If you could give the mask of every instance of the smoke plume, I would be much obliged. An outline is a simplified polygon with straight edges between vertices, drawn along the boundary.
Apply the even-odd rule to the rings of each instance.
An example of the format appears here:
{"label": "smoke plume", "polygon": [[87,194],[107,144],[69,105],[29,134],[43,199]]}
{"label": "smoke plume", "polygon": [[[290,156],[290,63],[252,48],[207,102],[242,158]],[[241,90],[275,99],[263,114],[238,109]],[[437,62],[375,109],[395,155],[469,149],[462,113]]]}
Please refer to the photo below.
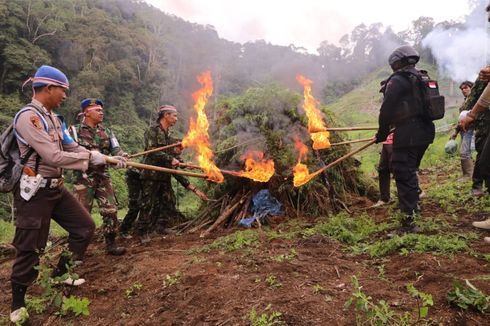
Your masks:
{"label": "smoke plume", "polygon": [[466,21],[461,26],[447,28],[440,24],[429,33],[422,41],[422,45],[431,49],[432,55],[436,58],[440,72],[455,81],[460,82],[467,80],[475,80],[480,69],[489,63],[488,58],[488,53],[489,37],[487,33],[487,16],[485,9],[487,1],[480,1],[471,14],[466,17]]}

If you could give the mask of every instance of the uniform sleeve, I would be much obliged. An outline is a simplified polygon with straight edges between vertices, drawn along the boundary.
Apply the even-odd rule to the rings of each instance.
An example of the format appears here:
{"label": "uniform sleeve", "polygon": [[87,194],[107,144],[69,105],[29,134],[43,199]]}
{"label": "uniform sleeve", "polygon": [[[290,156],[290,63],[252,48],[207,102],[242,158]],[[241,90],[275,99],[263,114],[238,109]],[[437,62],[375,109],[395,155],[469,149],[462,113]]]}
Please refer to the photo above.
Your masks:
{"label": "uniform sleeve", "polygon": [[477,79],[474,84],[472,88],[470,93],[466,99],[461,110],[461,111],[465,110],[470,111],[477,102],[480,97],[485,89],[487,85],[487,83],[482,81],[479,79]]}
{"label": "uniform sleeve", "polygon": [[389,133],[390,129],[390,125],[394,121],[396,106],[403,92],[403,85],[402,81],[397,77],[399,76],[395,76],[388,81],[384,95],[384,99],[380,109],[380,112],[378,120],[379,126],[378,134],[380,137],[380,139],[386,139]]}
{"label": "uniform sleeve", "polygon": [[490,107],[490,86],[489,88],[490,82],[485,88],[482,93],[477,102],[477,104],[483,107],[488,108]]}
{"label": "uniform sleeve", "polygon": [[63,168],[86,171],[88,167],[90,155],[89,151],[77,152],[69,152],[61,150],[61,140],[56,134],[56,130],[53,130],[53,135],[50,135],[39,122],[39,115],[33,112],[25,112],[19,116],[15,127],[17,132],[36,152],[47,165]]}
{"label": "uniform sleeve", "polygon": [[188,187],[190,183],[188,179],[185,177],[181,175],[173,174],[173,175],[178,182],[184,187],[186,188]]}

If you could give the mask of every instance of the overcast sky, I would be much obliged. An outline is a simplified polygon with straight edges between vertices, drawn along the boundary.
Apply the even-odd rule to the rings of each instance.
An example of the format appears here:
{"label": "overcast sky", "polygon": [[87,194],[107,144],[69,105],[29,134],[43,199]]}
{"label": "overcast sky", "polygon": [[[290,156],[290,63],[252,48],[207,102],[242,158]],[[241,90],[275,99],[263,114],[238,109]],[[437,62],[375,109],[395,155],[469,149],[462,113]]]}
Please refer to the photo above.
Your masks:
{"label": "overcast sky", "polygon": [[165,12],[173,14],[191,22],[213,25],[222,38],[242,43],[262,39],[277,45],[288,45],[292,44],[306,48],[311,52],[315,52],[321,41],[326,40],[336,44],[343,35],[351,32],[354,27],[362,23],[368,24],[377,22],[381,22],[386,26],[391,25],[396,32],[403,30],[409,27],[412,21],[421,16],[433,17],[436,22],[447,20],[457,20],[469,13],[469,5],[467,0],[351,0],[330,1],[326,0],[248,0],[244,1],[224,0],[145,0],[149,3]]}

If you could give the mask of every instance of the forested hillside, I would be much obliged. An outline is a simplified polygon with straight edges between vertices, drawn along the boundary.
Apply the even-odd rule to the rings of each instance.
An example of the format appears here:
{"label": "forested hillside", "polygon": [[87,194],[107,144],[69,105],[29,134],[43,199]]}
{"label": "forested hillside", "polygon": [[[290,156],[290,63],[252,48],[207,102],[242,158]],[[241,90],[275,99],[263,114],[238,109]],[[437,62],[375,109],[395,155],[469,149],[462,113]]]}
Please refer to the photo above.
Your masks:
{"label": "forested hillside", "polygon": [[[332,103],[328,108],[337,114],[341,122],[348,124],[374,121],[380,97],[377,91],[379,81],[389,74],[386,64],[386,57],[397,45],[410,42],[419,50],[425,62],[434,62],[430,51],[421,47],[421,40],[435,25],[433,18],[419,17],[410,29],[397,33],[381,24],[359,25],[341,39],[339,46],[326,41],[319,44],[318,55],[308,54],[305,49],[294,46],[277,46],[260,40],[243,44],[236,43],[220,38],[214,27],[195,24],[165,13],[139,0],[0,0],[0,128],[5,129],[14,114],[30,98],[30,88],[21,89],[21,85],[41,64],[51,64],[66,72],[71,84],[70,95],[60,111],[71,124],[79,110],[80,100],[87,97],[99,97],[105,101],[105,123],[112,127],[126,152],[135,152],[141,149],[144,129],[148,126],[155,108],[164,103],[174,103],[179,109],[179,122],[176,127],[182,133],[186,131],[192,101],[191,95],[197,88],[196,75],[207,69],[211,70],[215,91],[206,109],[214,129],[226,105],[244,94],[251,88],[278,87],[301,94],[302,90],[294,77],[300,73],[314,81],[313,93],[321,103]],[[116,174],[114,180],[122,208],[126,205],[126,190],[121,174]],[[1,195],[0,202],[0,213],[4,218],[10,215],[8,201]],[[261,99],[250,99],[252,108]],[[454,24],[445,22],[441,24],[448,28]]]}

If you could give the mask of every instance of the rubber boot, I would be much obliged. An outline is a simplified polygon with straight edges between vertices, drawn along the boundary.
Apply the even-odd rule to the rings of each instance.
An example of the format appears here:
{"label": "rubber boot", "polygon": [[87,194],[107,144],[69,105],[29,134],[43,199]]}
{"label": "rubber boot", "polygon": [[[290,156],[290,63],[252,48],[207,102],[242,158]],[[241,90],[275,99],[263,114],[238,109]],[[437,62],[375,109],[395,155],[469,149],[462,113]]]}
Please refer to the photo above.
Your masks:
{"label": "rubber boot", "polygon": [[472,159],[461,159],[461,165],[463,176],[457,180],[460,182],[465,182],[470,180],[472,176],[473,172],[473,163]]}
{"label": "rubber boot", "polygon": [[116,237],[115,233],[105,234],[106,249],[106,253],[110,255],[118,256],[122,255],[126,253],[126,248],[122,247],[118,247],[116,244],[115,237]]}
{"label": "rubber boot", "polygon": [[22,285],[11,281],[12,295],[12,301],[11,306],[10,321],[15,324],[26,321],[29,317],[27,311],[25,302],[25,298],[27,287],[28,286]]}

